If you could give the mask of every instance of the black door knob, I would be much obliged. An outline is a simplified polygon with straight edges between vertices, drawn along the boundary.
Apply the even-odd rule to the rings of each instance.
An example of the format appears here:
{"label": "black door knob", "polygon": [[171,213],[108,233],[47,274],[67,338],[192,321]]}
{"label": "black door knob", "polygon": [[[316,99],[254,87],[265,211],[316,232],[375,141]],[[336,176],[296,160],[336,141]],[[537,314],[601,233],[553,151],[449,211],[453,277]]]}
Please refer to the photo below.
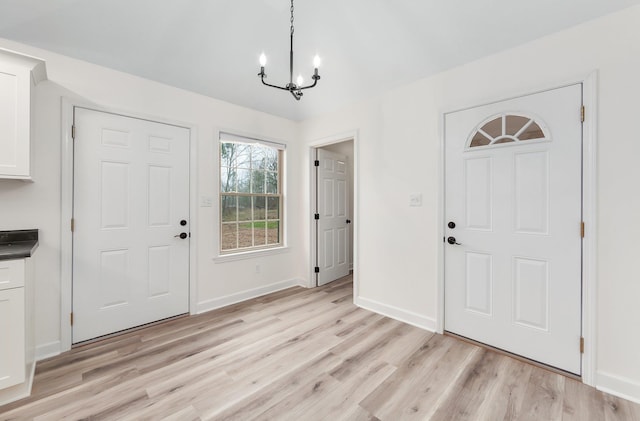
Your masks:
{"label": "black door knob", "polygon": [[180,221],[180,225],[183,226],[187,225],[187,221],[183,219],[183,220]]}
{"label": "black door knob", "polygon": [[177,238],[178,237],[182,239],[186,239],[188,236],[188,234],[184,232],[181,233],[174,236],[175,237]]}
{"label": "black door knob", "polygon": [[454,229],[456,226],[456,224],[452,221],[451,220],[448,224],[448,226],[450,229]]}
{"label": "black door knob", "polygon": [[451,236],[447,238],[447,242],[452,245],[461,245],[461,244],[456,242],[456,238]]}
{"label": "black door knob", "polygon": [[350,224],[351,222],[350,218],[349,220],[348,218],[346,221],[347,224]]}

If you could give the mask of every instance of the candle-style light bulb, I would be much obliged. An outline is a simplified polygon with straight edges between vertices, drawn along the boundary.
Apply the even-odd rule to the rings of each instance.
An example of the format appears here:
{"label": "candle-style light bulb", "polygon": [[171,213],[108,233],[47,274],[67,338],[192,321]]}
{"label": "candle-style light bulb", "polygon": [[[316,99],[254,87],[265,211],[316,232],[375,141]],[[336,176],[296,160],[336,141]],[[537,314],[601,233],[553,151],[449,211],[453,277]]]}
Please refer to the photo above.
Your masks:
{"label": "candle-style light bulb", "polygon": [[301,87],[303,85],[304,81],[303,76],[299,74],[296,81],[298,87]]}
{"label": "candle-style light bulb", "polygon": [[259,58],[259,62],[262,68],[263,67],[266,65],[267,58],[266,60],[266,55],[263,53],[262,53]]}
{"label": "candle-style light bulb", "polygon": [[317,55],[315,55],[313,61],[313,65],[315,69],[318,69],[320,67],[321,61],[320,57]]}

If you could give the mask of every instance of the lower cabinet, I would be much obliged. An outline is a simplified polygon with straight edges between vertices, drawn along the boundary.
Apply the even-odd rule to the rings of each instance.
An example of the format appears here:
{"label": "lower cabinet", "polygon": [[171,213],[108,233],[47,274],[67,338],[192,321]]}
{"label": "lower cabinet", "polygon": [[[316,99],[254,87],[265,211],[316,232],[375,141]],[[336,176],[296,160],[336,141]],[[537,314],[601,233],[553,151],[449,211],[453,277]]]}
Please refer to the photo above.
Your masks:
{"label": "lower cabinet", "polygon": [[31,388],[35,366],[34,353],[34,311],[33,300],[34,296],[33,279],[33,266],[30,258],[11,260],[0,260],[0,406],[13,401],[29,396]]}
{"label": "lower cabinet", "polygon": [[2,389],[19,384],[25,381],[26,350],[25,347],[25,295],[24,287],[0,290],[0,345],[0,388]]}

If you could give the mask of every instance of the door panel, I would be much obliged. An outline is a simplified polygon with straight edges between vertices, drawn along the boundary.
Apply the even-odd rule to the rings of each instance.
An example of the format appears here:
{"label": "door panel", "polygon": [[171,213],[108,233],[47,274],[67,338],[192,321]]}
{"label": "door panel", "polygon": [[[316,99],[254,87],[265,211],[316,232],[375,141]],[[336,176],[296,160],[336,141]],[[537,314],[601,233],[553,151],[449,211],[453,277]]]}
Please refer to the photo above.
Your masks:
{"label": "door panel", "polygon": [[317,158],[320,163],[317,176],[318,195],[319,201],[316,208],[320,210],[317,224],[318,236],[318,266],[320,271],[318,275],[318,285],[322,285],[345,276],[349,274],[349,231],[347,226],[348,212],[347,165],[346,157],[323,149],[317,149]]}
{"label": "door panel", "polygon": [[466,304],[465,308],[470,311],[474,311],[488,316],[492,316],[492,300],[493,292],[492,282],[493,264],[491,255],[483,253],[466,252]]}
{"label": "door panel", "polygon": [[189,131],[184,128],[76,107],[75,112],[76,136],[74,142],[74,214],[75,228],[73,236],[73,307],[74,315],[73,338],[74,343],[188,312],[189,272],[189,240],[174,237],[181,232],[189,232],[188,226],[180,226],[180,220],[189,220]]}
{"label": "door panel", "polygon": [[445,222],[455,222],[455,228],[445,227],[446,237],[455,237],[454,244],[445,243],[445,329],[450,331],[576,374],[580,374],[581,358],[578,344],[581,333],[581,153],[582,131],[580,119],[581,84],[571,86],[447,114],[445,118]]}
{"label": "door panel", "polygon": [[493,207],[492,186],[492,161],[490,157],[480,157],[482,158],[465,159],[465,171],[466,225],[469,229],[489,231],[492,229],[492,211]]}

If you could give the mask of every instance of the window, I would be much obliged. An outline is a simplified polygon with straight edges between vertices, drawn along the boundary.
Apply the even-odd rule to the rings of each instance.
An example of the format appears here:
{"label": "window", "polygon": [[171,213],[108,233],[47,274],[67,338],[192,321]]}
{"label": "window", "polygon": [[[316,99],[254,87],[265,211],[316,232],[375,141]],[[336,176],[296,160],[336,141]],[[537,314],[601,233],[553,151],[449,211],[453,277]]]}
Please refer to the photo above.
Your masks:
{"label": "window", "polygon": [[493,117],[487,120],[474,130],[468,141],[468,148],[474,148],[509,143],[516,143],[524,141],[540,141],[549,140],[549,136],[546,133],[544,126],[541,122],[536,122],[533,117],[513,114],[504,114],[497,117]]}
{"label": "window", "polygon": [[220,138],[220,221],[221,225],[220,246],[221,253],[227,253],[282,246],[283,219],[282,214],[282,168],[284,145],[221,133]]}

